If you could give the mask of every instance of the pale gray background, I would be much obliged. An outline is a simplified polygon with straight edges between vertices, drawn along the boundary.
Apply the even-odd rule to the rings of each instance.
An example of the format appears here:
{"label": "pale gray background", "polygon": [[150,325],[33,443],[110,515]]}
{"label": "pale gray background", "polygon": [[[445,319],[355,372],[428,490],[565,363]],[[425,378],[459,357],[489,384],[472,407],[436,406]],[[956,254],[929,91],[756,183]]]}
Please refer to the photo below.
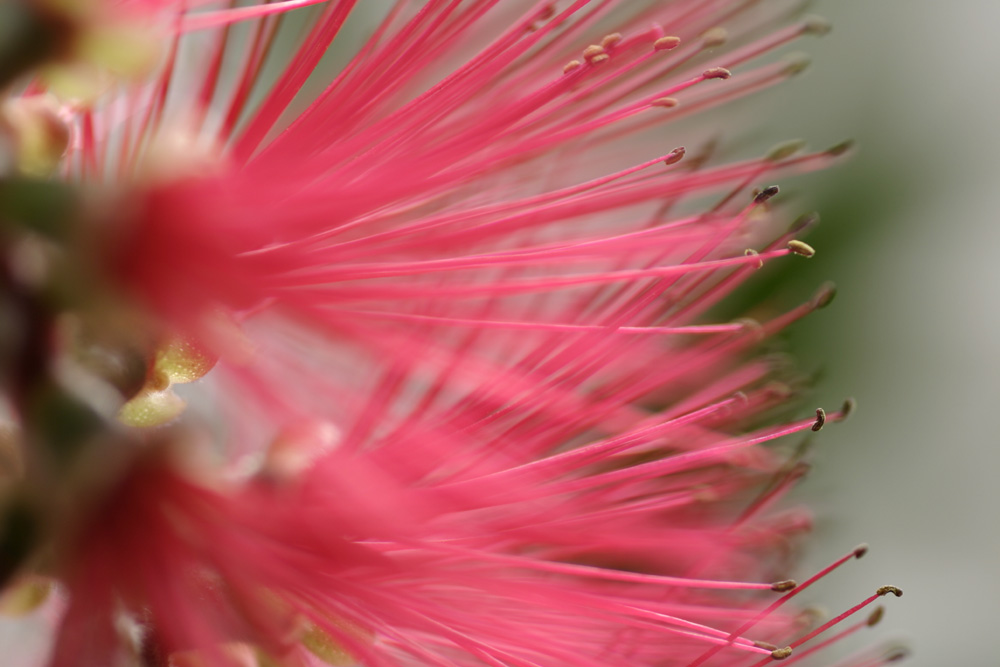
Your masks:
{"label": "pale gray background", "polygon": [[834,33],[807,48],[815,57],[814,69],[781,93],[784,110],[772,124],[821,147],[849,135],[860,140],[861,149],[852,163],[809,184],[826,219],[813,237],[820,253],[808,269],[809,278],[832,277],[842,289],[835,304],[799,326],[795,339],[799,358],[827,360],[818,403],[836,406],[845,394],[858,397],[860,408],[851,421],[825,431],[816,454],[817,468],[798,495],[819,508],[818,537],[808,555],[814,568],[856,542],[871,542],[872,553],[830,582],[821,595],[831,609],[843,609],[883,582],[904,587],[905,597],[891,600],[882,633],[911,638],[913,667],[1000,665],[994,634],[1000,615],[1000,532],[997,527],[1000,504],[1000,441],[997,430],[1000,366],[1000,220],[1000,128],[998,124],[1000,45],[1000,2],[989,0],[820,0],[813,8],[834,21]]}

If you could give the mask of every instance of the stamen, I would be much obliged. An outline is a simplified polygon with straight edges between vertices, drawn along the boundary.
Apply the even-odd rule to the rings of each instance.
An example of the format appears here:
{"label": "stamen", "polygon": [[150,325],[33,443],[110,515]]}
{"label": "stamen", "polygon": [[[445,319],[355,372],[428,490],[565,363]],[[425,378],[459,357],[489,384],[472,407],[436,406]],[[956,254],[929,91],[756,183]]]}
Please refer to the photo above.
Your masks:
{"label": "stamen", "polygon": [[774,185],[765,188],[754,196],[754,202],[757,204],[763,204],[778,194],[780,190],[778,186]]}
{"label": "stamen", "polygon": [[795,235],[817,224],[820,219],[819,214],[815,212],[800,215],[789,227],[788,233]]}
{"label": "stamen", "polygon": [[685,157],[686,151],[685,147],[678,147],[670,152],[663,161],[665,165],[669,166],[675,164]]}
{"label": "stamen", "polygon": [[810,301],[811,307],[815,310],[820,310],[830,305],[836,296],[837,290],[835,284],[831,282],[826,282],[819,288]]}
{"label": "stamen", "polygon": [[812,431],[817,432],[822,429],[826,422],[826,415],[825,411],[821,408],[816,408],[816,420],[814,424],[811,429]]}
{"label": "stamen", "polygon": [[623,37],[621,33],[612,33],[607,35],[602,39],[600,44],[604,49],[608,49],[612,48],[617,45],[622,41]]}
{"label": "stamen", "polygon": [[235,23],[259,18],[325,2],[329,0],[283,0],[276,2],[222,10],[185,15],[179,28],[182,33],[225,26]]}
{"label": "stamen", "polygon": [[714,48],[725,44],[728,39],[728,33],[724,27],[715,27],[702,34],[702,44],[704,48]]}
{"label": "stamen", "polygon": [[805,141],[800,139],[790,140],[778,144],[771,149],[767,154],[765,159],[770,161],[779,162],[788,158],[802,151],[806,145]]}
{"label": "stamen", "polygon": [[[772,603],[730,634],[728,641],[733,641],[738,637],[744,636],[746,632],[783,605],[818,581],[827,576],[850,560],[862,557],[867,551],[867,545],[860,545],[804,581],[779,599]],[[723,650],[724,646],[715,646],[708,650],[686,667],[698,667],[718,653]],[[877,595],[871,599],[877,599]]]}
{"label": "stamen", "polygon": [[809,258],[814,257],[816,250],[804,242],[797,240],[792,240],[788,242],[787,247],[790,251],[804,257]]}
{"label": "stamen", "polygon": [[656,40],[653,46],[656,51],[672,50],[678,47],[681,42],[680,38],[675,36],[664,36]]}
{"label": "stamen", "polygon": [[856,399],[849,397],[844,402],[841,408],[839,420],[840,421],[846,420],[856,409]]}
{"label": "stamen", "polygon": [[707,80],[712,79],[720,79],[725,80],[730,78],[732,74],[728,69],[721,67],[716,67],[703,71],[702,77]]}
{"label": "stamen", "polygon": [[823,36],[829,33],[832,29],[832,25],[830,21],[824,17],[815,15],[811,15],[803,18],[802,28],[803,34],[818,36]]}
{"label": "stamen", "polygon": [[608,57],[605,48],[599,45],[589,45],[583,52],[583,56],[586,61],[592,65],[607,61]]}
{"label": "stamen", "polygon": [[825,151],[827,155],[836,156],[840,156],[845,154],[853,148],[855,142],[852,140],[846,140],[829,148]]}
{"label": "stamen", "polygon": [[563,68],[563,73],[568,74],[581,68],[583,64],[578,60],[572,60],[566,64]]}
{"label": "stamen", "polygon": [[808,55],[800,53],[794,53],[785,57],[786,63],[782,71],[788,76],[794,76],[799,74],[806,70],[811,64],[811,59]]}
{"label": "stamen", "polygon": [[786,646],[786,647],[774,650],[771,654],[771,658],[774,660],[783,660],[791,656],[793,652],[793,648],[790,646]]}
{"label": "stamen", "polygon": [[650,104],[650,106],[665,108],[672,108],[677,107],[680,103],[676,98],[668,97],[664,97],[653,100]]}

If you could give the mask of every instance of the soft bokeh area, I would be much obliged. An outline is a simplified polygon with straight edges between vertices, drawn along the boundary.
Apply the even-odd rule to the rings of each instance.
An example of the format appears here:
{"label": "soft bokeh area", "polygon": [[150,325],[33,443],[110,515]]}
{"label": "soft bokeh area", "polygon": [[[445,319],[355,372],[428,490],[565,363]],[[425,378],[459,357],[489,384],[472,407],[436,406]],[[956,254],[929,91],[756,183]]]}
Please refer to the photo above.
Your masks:
{"label": "soft bokeh area", "polygon": [[1000,2],[945,3],[929,0],[825,0],[814,7],[834,22],[834,33],[809,49],[815,56],[813,71],[781,93],[786,108],[773,123],[821,145],[849,135],[859,140],[860,150],[851,164],[808,184],[824,222],[810,238],[819,253],[806,270],[795,272],[804,294],[817,280],[831,278],[841,287],[836,304],[799,325],[793,339],[800,360],[826,360],[817,403],[833,407],[847,394],[858,398],[859,409],[849,422],[823,432],[815,456],[816,467],[801,492],[821,514],[808,565],[820,566],[830,555],[859,541],[869,541],[873,551],[854,566],[852,587],[837,578],[817,593],[832,610],[850,606],[859,580],[872,587],[891,582],[906,590],[902,600],[890,600],[884,629],[909,641],[914,667],[998,665],[991,629],[1000,615],[1000,535],[998,531],[1000,449],[995,425],[1000,371],[998,302],[1000,274],[995,254],[1000,243],[996,212],[1000,206],[1000,132],[996,110],[1000,97],[993,71],[1000,58],[1000,44],[993,34],[1000,17]]}

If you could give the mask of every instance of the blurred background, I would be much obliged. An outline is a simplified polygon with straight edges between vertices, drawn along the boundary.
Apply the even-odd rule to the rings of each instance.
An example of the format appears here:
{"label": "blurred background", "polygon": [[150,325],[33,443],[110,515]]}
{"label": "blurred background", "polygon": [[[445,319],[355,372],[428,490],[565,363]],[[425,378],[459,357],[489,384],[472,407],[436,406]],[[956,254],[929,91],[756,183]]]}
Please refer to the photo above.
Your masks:
{"label": "blurred background", "polygon": [[834,408],[847,395],[857,397],[859,408],[849,421],[823,431],[814,454],[815,469],[800,489],[800,497],[818,508],[817,539],[812,542],[803,572],[811,571],[860,541],[872,544],[870,554],[830,579],[814,596],[836,613],[856,602],[859,595],[884,583],[903,588],[904,598],[885,600],[889,612],[879,632],[906,639],[914,651],[907,665],[927,667],[946,665],[988,666],[1000,664],[991,632],[1000,615],[1000,481],[1000,444],[995,423],[1000,377],[1000,262],[994,257],[1000,244],[1000,127],[998,123],[1000,44],[993,33],[1000,19],[1000,3],[989,0],[946,3],[935,0],[818,0],[812,9],[832,20],[834,28],[828,38],[802,45],[815,57],[812,69],[765,101],[772,114],[768,136],[802,137],[818,148],[852,136],[860,147],[851,163],[809,180],[799,195],[820,211],[824,221],[808,239],[819,253],[806,267],[796,267],[789,289],[802,298],[824,279],[833,279],[840,289],[834,305],[799,324],[791,335],[792,350],[807,369],[823,368],[816,404]]}

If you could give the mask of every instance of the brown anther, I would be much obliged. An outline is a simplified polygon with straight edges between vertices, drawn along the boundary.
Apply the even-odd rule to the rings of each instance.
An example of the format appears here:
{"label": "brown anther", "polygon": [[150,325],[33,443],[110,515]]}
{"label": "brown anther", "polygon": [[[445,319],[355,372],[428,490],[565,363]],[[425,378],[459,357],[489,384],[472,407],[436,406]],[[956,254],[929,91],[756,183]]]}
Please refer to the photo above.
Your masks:
{"label": "brown anther", "polygon": [[743,328],[744,332],[752,334],[757,340],[762,340],[765,336],[765,330],[759,321],[753,318],[745,317],[733,321],[734,324],[739,324]]}
{"label": "brown anther", "polygon": [[814,627],[827,618],[829,614],[825,608],[815,605],[811,605],[802,609],[799,614],[800,622],[807,627]]}
{"label": "brown anther", "polygon": [[728,33],[723,27],[717,27],[709,29],[701,37],[704,48],[713,48],[723,45],[728,39]]}
{"label": "brown anther", "polygon": [[779,647],[771,643],[763,641],[754,641],[753,643],[755,647],[760,648],[771,651],[778,650]]}
{"label": "brown anther", "polygon": [[802,24],[802,30],[803,34],[822,36],[827,34],[831,31],[832,26],[829,20],[823,17],[815,15],[811,15],[804,18]]}
{"label": "brown anther", "polygon": [[904,659],[909,656],[910,652],[906,647],[898,646],[890,649],[882,659],[886,662],[895,662]]}
{"label": "brown anther", "polygon": [[686,149],[683,147],[678,147],[673,150],[666,156],[664,160],[664,164],[669,166],[678,162],[683,159],[686,153]]}
{"label": "brown anther", "polygon": [[868,627],[872,627],[878,624],[883,617],[886,609],[882,606],[877,606],[869,616],[866,622]]}
{"label": "brown anther", "polygon": [[853,553],[855,558],[859,559],[866,555],[869,549],[869,545],[866,543],[862,543],[855,548]]}
{"label": "brown anther", "polygon": [[650,106],[664,108],[673,108],[678,106],[679,102],[676,98],[668,97],[663,97],[653,100],[650,104]]}
{"label": "brown anther", "polygon": [[816,408],[816,419],[811,429],[813,432],[817,432],[822,429],[826,422],[826,415],[825,411],[821,408]]}
{"label": "brown anther", "polygon": [[796,75],[806,70],[812,62],[808,55],[800,53],[792,53],[785,58],[786,64],[783,70],[783,74],[790,76]]}
{"label": "brown anther", "polygon": [[602,38],[601,42],[601,46],[606,49],[612,48],[622,41],[623,37],[620,33],[611,33]]}
{"label": "brown anther", "polygon": [[765,159],[769,161],[780,161],[788,158],[803,150],[806,144],[804,140],[798,139],[783,142],[776,145],[767,154]]}
{"label": "brown anther", "polygon": [[812,258],[815,254],[815,249],[803,242],[798,240],[792,240],[787,243],[787,247],[792,253],[800,255],[807,258]]}
{"label": "brown anther", "polygon": [[765,188],[754,195],[754,204],[763,204],[779,193],[779,186],[773,185]]}
{"label": "brown anther", "polygon": [[832,156],[839,156],[844,154],[853,148],[855,142],[852,140],[846,140],[831,147],[825,151],[826,154]]}
{"label": "brown anther", "polygon": [[731,78],[732,74],[728,69],[721,67],[716,67],[703,71],[702,76],[705,80],[714,79],[721,79],[723,80]]}
{"label": "brown anther", "polygon": [[[744,252],[745,256],[759,256],[759,254],[756,250],[747,248]],[[757,269],[763,268],[764,264],[763,260],[758,259],[757,264]]]}
{"label": "brown anther", "polygon": [[583,56],[586,61],[592,64],[595,58],[602,56],[606,56],[606,51],[601,45],[589,45],[583,52]]}
{"label": "brown anther", "polygon": [[901,597],[903,595],[903,591],[897,587],[889,585],[881,587],[877,589],[876,594],[880,596],[886,595],[890,593],[897,597]]}
{"label": "brown anther", "polygon": [[820,220],[819,214],[814,212],[813,212],[800,215],[790,226],[788,231],[792,234],[797,234],[817,224]]}
{"label": "brown anther", "polygon": [[771,590],[777,592],[785,592],[789,591],[793,589],[798,585],[796,581],[792,580],[783,580],[771,584]]}
{"label": "brown anther", "polygon": [[835,299],[837,291],[835,284],[829,281],[821,285],[812,298],[810,302],[811,307],[815,310],[819,310],[827,307]]}
{"label": "brown anther", "polygon": [[654,42],[654,50],[658,51],[671,50],[679,46],[681,42],[680,38],[675,36],[665,36],[658,39]]}
{"label": "brown anther", "polygon": [[606,54],[600,54],[588,59],[589,63],[594,66],[602,64],[610,60],[610,56]]}
{"label": "brown anther", "polygon": [[793,395],[794,391],[788,384],[777,381],[771,381],[765,385],[763,389],[767,395],[776,399],[785,399]]}
{"label": "brown anther", "polygon": [[578,60],[572,60],[565,65],[563,69],[563,73],[567,74],[576,70],[582,67],[582,63]]}
{"label": "brown anther", "polygon": [[749,403],[749,399],[747,395],[742,391],[738,391],[733,394],[733,400],[738,401],[743,406],[747,406]]}
{"label": "brown anther", "polygon": [[856,409],[857,404],[855,399],[849,396],[844,402],[841,408],[841,412],[840,421],[846,420]]}
{"label": "brown anther", "polygon": [[788,646],[783,648],[777,649],[771,652],[771,657],[775,660],[783,660],[787,658],[792,655],[793,651],[792,647]]}

